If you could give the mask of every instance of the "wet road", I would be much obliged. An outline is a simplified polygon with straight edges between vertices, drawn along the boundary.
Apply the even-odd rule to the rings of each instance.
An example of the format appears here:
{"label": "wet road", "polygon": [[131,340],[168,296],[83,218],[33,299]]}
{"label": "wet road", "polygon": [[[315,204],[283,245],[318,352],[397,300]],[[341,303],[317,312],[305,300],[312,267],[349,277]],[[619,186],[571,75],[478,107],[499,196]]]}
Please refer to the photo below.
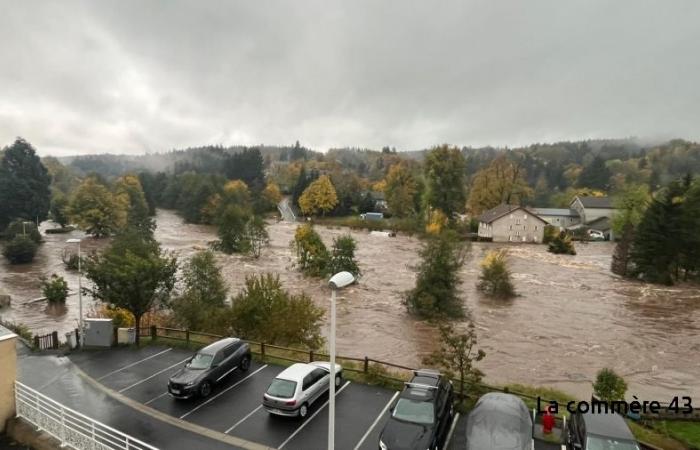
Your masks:
{"label": "wet road", "polygon": [[[491,383],[519,382],[563,388],[583,398],[589,397],[591,381],[599,368],[607,366],[624,375],[630,387],[628,394],[649,400],[668,402],[673,395],[700,396],[700,289],[689,286],[664,287],[622,280],[609,274],[612,243],[579,244],[576,256],[552,255],[542,246],[475,243],[461,274],[464,303],[477,325],[480,345],[488,355],[479,365]],[[364,232],[351,232],[358,243],[357,255],[363,275],[360,283],[344,290],[338,304],[338,353],[345,356],[371,357],[419,367],[422,357],[435,347],[436,332],[432,327],[409,316],[402,303],[402,294],[413,286],[415,275],[411,267],[417,264],[418,240],[407,236],[389,238]],[[22,304],[21,299],[40,297],[38,275],[55,271],[62,273],[60,255],[66,235],[47,235],[36,264],[19,268],[0,263],[0,288],[13,294],[13,308],[1,312],[4,319],[19,320],[45,330],[73,328],[76,321],[76,296],[70,298],[65,312],[53,314],[42,304]],[[294,269],[294,260],[289,244],[294,234],[294,224],[280,222],[269,225],[271,243],[259,259],[232,255],[216,255],[233,293],[242,287],[246,275],[268,271],[279,274],[284,286],[293,291],[306,291],[319,305],[326,307],[329,294],[324,281],[305,278]],[[506,246],[510,253],[510,264],[519,298],[504,302],[483,298],[475,289],[480,262],[486,251]],[[172,212],[158,211],[156,236],[163,246],[185,258],[216,238],[211,227],[184,224]],[[347,230],[319,227],[318,231],[327,244]],[[85,246],[97,247],[106,242],[88,239]],[[72,275],[68,284],[78,284]]]}

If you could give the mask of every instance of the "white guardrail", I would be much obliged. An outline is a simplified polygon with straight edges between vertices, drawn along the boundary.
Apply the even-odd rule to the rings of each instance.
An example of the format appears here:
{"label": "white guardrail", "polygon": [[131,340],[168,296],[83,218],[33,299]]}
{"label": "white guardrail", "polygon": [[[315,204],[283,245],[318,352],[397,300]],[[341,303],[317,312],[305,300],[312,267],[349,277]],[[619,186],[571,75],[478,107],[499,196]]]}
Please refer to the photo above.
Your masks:
{"label": "white guardrail", "polygon": [[77,450],[159,450],[154,447],[71,409],[59,403],[18,381],[15,381],[16,415],[24,419],[60,441],[62,447],[71,447]]}

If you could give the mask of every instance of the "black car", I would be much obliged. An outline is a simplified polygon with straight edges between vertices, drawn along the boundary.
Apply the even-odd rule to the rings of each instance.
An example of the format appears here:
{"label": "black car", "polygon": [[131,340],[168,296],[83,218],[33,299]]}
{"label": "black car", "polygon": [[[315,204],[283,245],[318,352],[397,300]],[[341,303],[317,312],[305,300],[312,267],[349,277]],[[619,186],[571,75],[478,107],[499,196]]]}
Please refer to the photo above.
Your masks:
{"label": "black car", "polygon": [[236,369],[248,371],[251,361],[251,352],[248,344],[236,338],[224,338],[200,350],[188,361],[186,365],[170,378],[168,384],[168,391],[171,396],[180,399],[185,399],[197,396],[206,397],[211,393],[213,385],[217,383]]}
{"label": "black car", "polygon": [[412,380],[406,384],[405,388],[390,409],[391,413],[389,419],[379,437],[379,450],[431,450],[443,448],[444,442],[449,431],[454,416],[453,399],[453,387],[451,382],[437,372],[430,370],[419,370],[414,372]]}
{"label": "black car", "polygon": [[639,447],[622,415],[612,412],[583,413],[577,413],[572,416],[567,427],[567,450],[595,450],[599,449],[610,450],[639,450]]}

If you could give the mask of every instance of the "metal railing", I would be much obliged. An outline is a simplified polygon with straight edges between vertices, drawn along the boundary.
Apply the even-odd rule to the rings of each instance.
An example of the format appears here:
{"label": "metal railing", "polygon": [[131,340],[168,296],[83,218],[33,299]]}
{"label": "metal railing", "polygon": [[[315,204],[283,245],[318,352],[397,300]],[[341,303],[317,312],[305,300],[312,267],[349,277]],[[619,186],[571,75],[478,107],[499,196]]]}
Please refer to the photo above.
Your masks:
{"label": "metal railing", "polygon": [[156,448],[69,408],[59,403],[16,380],[15,382],[16,415],[34,425],[41,431],[48,433],[61,442],[61,447],[71,447],[77,450],[158,450]]}

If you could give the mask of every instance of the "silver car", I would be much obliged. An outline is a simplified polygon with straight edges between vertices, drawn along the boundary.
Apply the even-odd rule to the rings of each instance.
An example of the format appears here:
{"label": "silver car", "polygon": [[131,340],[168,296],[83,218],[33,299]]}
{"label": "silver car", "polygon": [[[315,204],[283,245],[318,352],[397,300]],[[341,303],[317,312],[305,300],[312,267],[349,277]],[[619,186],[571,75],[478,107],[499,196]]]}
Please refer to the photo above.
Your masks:
{"label": "silver car", "polygon": [[[263,397],[263,405],[270,414],[286,416],[297,416],[303,418],[307,416],[311,404],[329,390],[330,362],[313,362],[311,363],[296,363],[285,369],[272,381]],[[342,378],[342,367],[336,363],[336,372],[335,387],[341,386]]]}

